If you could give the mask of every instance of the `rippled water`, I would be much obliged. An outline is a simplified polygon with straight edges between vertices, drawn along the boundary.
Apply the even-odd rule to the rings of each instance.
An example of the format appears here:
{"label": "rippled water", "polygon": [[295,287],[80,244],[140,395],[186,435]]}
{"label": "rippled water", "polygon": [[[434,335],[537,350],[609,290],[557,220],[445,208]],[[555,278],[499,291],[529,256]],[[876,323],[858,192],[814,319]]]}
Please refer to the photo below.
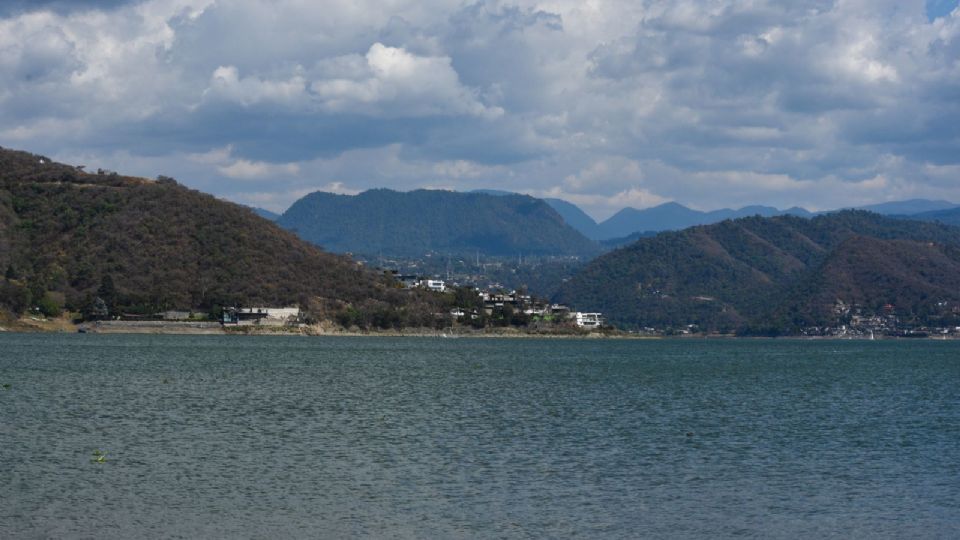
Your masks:
{"label": "rippled water", "polygon": [[[512,538],[602,537],[957,538],[960,531],[960,342],[481,340],[184,336],[36,335],[0,334],[0,385],[0,456],[0,537],[163,537],[212,538],[261,537]],[[94,451],[106,452],[106,462],[96,463]]]}

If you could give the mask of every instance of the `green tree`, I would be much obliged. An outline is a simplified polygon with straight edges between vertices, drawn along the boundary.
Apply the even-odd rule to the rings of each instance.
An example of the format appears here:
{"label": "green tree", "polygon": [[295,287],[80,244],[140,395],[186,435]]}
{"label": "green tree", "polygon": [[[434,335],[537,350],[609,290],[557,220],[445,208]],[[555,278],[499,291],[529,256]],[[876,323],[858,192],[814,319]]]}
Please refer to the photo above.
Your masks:
{"label": "green tree", "polygon": [[62,307],[58,301],[49,293],[45,293],[37,303],[37,307],[40,313],[46,317],[58,317],[62,312]]}

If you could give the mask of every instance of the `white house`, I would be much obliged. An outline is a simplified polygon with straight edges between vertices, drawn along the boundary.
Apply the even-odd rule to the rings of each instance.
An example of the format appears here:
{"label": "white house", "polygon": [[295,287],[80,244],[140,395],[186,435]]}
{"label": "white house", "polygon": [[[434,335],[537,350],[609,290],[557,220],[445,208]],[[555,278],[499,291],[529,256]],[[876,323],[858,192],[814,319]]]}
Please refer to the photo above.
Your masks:
{"label": "white house", "polygon": [[443,280],[434,280],[429,279],[421,281],[421,286],[429,290],[437,292],[444,292],[446,287]]}
{"label": "white house", "polygon": [[577,326],[589,329],[595,329],[602,326],[603,319],[601,313],[573,312],[570,317],[574,319]]}

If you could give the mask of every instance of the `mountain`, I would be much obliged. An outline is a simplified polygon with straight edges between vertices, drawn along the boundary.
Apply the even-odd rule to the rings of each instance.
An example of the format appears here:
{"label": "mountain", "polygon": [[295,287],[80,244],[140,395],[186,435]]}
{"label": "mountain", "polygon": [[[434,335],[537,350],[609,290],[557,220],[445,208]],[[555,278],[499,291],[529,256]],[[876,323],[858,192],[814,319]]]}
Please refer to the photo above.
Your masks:
{"label": "mountain", "polygon": [[[660,231],[680,230],[688,227],[715,223],[725,220],[757,215],[765,217],[788,215],[810,218],[821,213],[835,212],[836,210],[815,213],[796,206],[783,210],[768,206],[752,205],[736,209],[727,208],[705,212],[691,209],[679,203],[671,202],[645,209],[625,208],[599,224],[575,205],[561,199],[543,199],[561,215],[567,223],[587,237],[606,246],[623,245],[623,240],[639,233],[648,235]],[[856,208],[881,214],[901,217],[914,216],[921,220],[951,220],[949,213],[936,217],[936,212],[959,208],[956,204],[942,200],[912,199],[863,206]],[[499,190],[476,190],[472,193],[482,193],[501,196],[513,193]]]}
{"label": "mountain", "polygon": [[960,226],[960,207],[954,207],[954,208],[930,211],[923,212],[905,216],[898,216],[907,219],[911,219],[923,221],[939,222],[949,225]]}
{"label": "mountain", "polygon": [[789,215],[801,217],[808,218],[814,217],[816,214],[807,210],[803,208],[795,206],[782,211],[781,215]]}
{"label": "mountain", "polygon": [[599,240],[598,224],[592,218],[577,206],[565,200],[553,198],[545,198],[544,201],[549,205],[563,218],[565,222],[585,236],[593,240]]}
{"label": "mountain", "polygon": [[911,199],[911,200],[889,202],[857,207],[861,210],[865,210],[885,215],[910,215],[928,212],[932,212],[950,209],[959,207],[954,203],[942,200]]}
{"label": "mountain", "polygon": [[256,207],[251,207],[252,211],[259,216],[270,221],[276,221],[281,215],[265,209]]}
{"label": "mountain", "polygon": [[[543,198],[542,200],[555,210],[564,220],[569,225],[586,237],[595,241],[600,239],[596,221],[574,204],[564,200],[555,198]],[[499,196],[516,195],[516,193],[501,190],[483,189],[477,189],[469,192]]]}
{"label": "mountain", "polygon": [[640,231],[652,231],[675,230],[703,223],[705,219],[705,213],[690,209],[673,201],[657,206],[641,210],[626,207],[598,225],[602,239],[624,237]]}
{"label": "mountain", "polygon": [[756,215],[767,217],[781,215],[795,215],[803,217],[811,217],[811,213],[801,208],[794,207],[787,210],[780,210],[774,207],[754,205],[736,209],[722,209],[706,212],[694,210],[675,202],[669,202],[657,206],[641,210],[630,208],[625,208],[598,225],[598,238],[602,240],[625,237],[637,232],[678,230],[693,226],[715,223],[725,220]]}
{"label": "mountain", "polygon": [[15,313],[42,302],[77,311],[85,309],[96,295],[104,298],[113,310],[134,313],[150,313],[173,308],[209,311],[223,305],[313,305],[321,317],[323,310],[374,301],[395,306],[405,304],[380,276],[364,270],[346,257],[325,253],[244,207],[187,188],[164,176],[157,181],[110,174],[90,174],[30,153],[0,149],[0,270],[6,269],[5,279],[0,280],[0,306]]}
{"label": "mountain", "polygon": [[376,188],[354,196],[317,192],[308,195],[295,202],[278,220],[278,224],[297,233],[300,237],[333,252],[349,252],[371,255],[420,256],[432,252],[472,255],[477,252],[496,256],[537,255],[591,256],[599,252],[599,246],[566,224],[561,216],[544,201],[524,195],[510,194],[498,195],[432,190],[401,192]]}
{"label": "mountain", "polygon": [[867,310],[893,303],[904,317],[923,315],[941,300],[960,309],[960,287],[951,288],[956,279],[943,279],[960,261],[960,229],[937,224],[899,220],[863,211],[844,211],[808,219],[792,216],[750,217],[660,234],[599,257],[563,285],[556,299],[582,310],[602,310],[611,322],[626,326],[676,327],[694,323],[705,329],[726,330],[763,327],[794,328],[830,321],[835,301],[862,303]]}

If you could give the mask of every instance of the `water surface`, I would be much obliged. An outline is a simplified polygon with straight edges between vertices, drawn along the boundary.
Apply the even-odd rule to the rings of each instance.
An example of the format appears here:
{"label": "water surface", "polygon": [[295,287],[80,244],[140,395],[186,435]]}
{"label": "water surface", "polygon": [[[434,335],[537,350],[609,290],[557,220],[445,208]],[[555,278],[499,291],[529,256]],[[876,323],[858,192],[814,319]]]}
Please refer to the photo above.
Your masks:
{"label": "water surface", "polygon": [[[736,340],[633,341],[0,334],[0,390],[0,537],[198,537],[555,538],[572,537],[957,538],[960,531],[960,342]],[[105,463],[94,462],[97,449],[107,454]]]}

